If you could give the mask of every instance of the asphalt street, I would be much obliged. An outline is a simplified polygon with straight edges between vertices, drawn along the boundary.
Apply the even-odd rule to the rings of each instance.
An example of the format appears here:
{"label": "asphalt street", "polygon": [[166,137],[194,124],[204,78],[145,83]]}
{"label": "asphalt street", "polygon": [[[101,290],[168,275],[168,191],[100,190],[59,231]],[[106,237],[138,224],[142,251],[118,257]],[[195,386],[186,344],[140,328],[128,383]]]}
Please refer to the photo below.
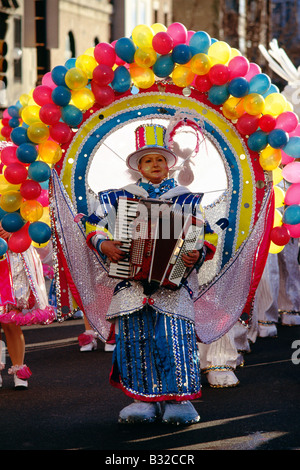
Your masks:
{"label": "asphalt street", "polygon": [[[3,386],[0,390],[0,450],[99,450],[103,459],[112,459],[125,455],[130,456],[142,450],[154,455],[163,451],[175,454],[211,450],[300,450],[300,327],[278,326],[278,337],[259,339],[251,346],[251,352],[245,356],[245,365],[236,371],[240,383],[236,388],[220,389],[211,388],[203,376],[202,398],[194,402],[202,420],[195,425],[184,427],[159,424],[138,425],[118,424],[118,414],[121,408],[132,402],[122,392],[110,386],[108,381],[113,353],[104,352],[103,345],[100,341],[96,351],[83,353],[79,351],[77,337],[83,330],[83,320],[69,320],[47,326],[24,327],[26,342],[26,363],[32,371],[28,391],[14,391],[12,377],[6,373],[11,361],[7,357],[7,368],[2,372]],[[117,464],[122,461],[108,462]]]}

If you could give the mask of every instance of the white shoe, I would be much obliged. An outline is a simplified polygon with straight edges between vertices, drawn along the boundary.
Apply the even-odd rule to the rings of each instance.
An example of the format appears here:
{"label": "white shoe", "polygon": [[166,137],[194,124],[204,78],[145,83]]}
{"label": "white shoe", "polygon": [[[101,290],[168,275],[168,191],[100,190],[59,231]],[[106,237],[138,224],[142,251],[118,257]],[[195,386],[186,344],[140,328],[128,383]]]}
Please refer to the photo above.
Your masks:
{"label": "white shoe", "polygon": [[114,351],[116,345],[114,344],[109,343],[105,343],[104,350],[106,352],[110,352]]}
{"label": "white shoe", "polygon": [[169,424],[174,424],[178,425],[182,424],[187,425],[196,423],[200,421],[200,417],[191,402],[187,401],[181,402],[165,402],[165,408],[164,413],[162,419],[163,422]]}
{"label": "white shoe", "polygon": [[18,378],[16,374],[14,374],[14,386],[15,390],[26,390],[28,387],[28,382],[29,381]]}
{"label": "white shoe", "polygon": [[258,324],[258,336],[263,338],[268,337],[277,337],[277,326],[273,323],[269,324]]}
{"label": "white shoe", "polygon": [[125,407],[119,414],[119,423],[151,423],[157,420],[160,416],[160,406],[155,402],[147,402],[135,401],[135,402]]}
{"label": "white shoe", "polygon": [[239,384],[239,380],[238,379],[232,370],[210,370],[207,374],[207,379],[209,383],[209,385],[213,388],[223,388],[234,387],[238,385]]}
{"label": "white shoe", "polygon": [[96,339],[94,339],[89,343],[80,347],[80,352],[85,352],[92,351],[97,349],[97,343]]}
{"label": "white shoe", "polygon": [[80,347],[80,351],[83,352],[92,351],[97,349],[97,341],[95,332],[92,330],[86,330],[86,331],[78,336],[79,345]]}
{"label": "white shoe", "polygon": [[282,325],[287,326],[299,326],[300,324],[300,316],[299,314],[289,313],[285,313],[281,315],[281,321]]}

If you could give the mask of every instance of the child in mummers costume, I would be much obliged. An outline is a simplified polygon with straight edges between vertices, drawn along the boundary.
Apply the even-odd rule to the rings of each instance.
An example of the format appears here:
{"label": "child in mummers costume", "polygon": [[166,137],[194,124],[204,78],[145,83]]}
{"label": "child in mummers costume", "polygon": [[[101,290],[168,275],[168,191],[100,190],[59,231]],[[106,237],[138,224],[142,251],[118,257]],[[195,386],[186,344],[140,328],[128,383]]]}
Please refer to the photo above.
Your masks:
{"label": "child in mummers costume", "polygon": [[[55,320],[56,316],[55,310],[48,305],[48,300],[43,272],[42,263],[34,247],[30,245],[29,249],[22,253],[15,253],[8,249],[6,253],[0,258],[0,323],[5,335],[6,345],[12,364],[7,372],[14,377],[14,386],[16,390],[27,389],[28,385],[28,378],[32,375],[29,367],[24,363],[25,349],[25,341],[21,326],[36,324],[44,324],[51,323]],[[8,241],[11,233],[4,231],[0,222],[0,237]],[[5,364],[0,355],[0,371],[4,369]],[[2,384],[2,379],[0,374],[0,387]]]}
{"label": "child in mummers costume", "polygon": [[[116,285],[115,292],[106,318],[115,323],[116,346],[113,357],[113,365],[110,377],[111,384],[119,388],[135,400],[121,411],[119,417],[119,422],[151,422],[158,419],[168,423],[192,424],[200,420],[198,413],[190,401],[201,396],[200,366],[198,356],[194,320],[193,296],[199,291],[197,268],[201,265],[205,256],[214,253],[215,247],[204,242],[201,236],[195,249],[182,256],[185,266],[192,271],[177,291],[163,286],[154,289],[146,282],[131,280],[122,280]],[[154,198],[169,202],[182,212],[188,207],[191,214],[204,221],[200,202],[203,194],[193,194],[185,187],[177,185],[176,181],[169,177],[169,170],[175,166],[178,157],[164,144],[165,127],[157,125],[144,125],[136,128],[136,151],[129,155],[126,162],[129,169],[139,172],[141,176],[135,184],[131,184],[120,190],[104,192],[99,194],[100,203],[95,213],[88,220],[95,225],[95,230],[90,232],[87,237],[87,244],[111,262],[119,262],[124,256],[124,252],[120,248],[120,241],[112,239],[107,231],[100,228],[101,220],[110,213],[103,209],[103,201],[109,201],[111,209],[117,210],[120,195],[139,200],[141,198]]]}

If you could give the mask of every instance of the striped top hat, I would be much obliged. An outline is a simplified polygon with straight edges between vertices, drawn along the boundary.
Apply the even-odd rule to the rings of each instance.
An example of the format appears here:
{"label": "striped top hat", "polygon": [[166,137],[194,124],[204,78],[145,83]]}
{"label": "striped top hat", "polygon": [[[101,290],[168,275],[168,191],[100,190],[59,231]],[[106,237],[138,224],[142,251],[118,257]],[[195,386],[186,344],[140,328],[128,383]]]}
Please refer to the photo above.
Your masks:
{"label": "striped top hat", "polygon": [[130,154],[127,158],[126,163],[128,167],[132,170],[138,171],[138,165],[141,158],[146,155],[151,154],[158,154],[163,156],[166,158],[167,164],[169,169],[173,167],[177,162],[177,158],[175,154],[165,145],[165,141],[166,127],[159,125],[140,125],[135,131],[136,147],[136,151]]}

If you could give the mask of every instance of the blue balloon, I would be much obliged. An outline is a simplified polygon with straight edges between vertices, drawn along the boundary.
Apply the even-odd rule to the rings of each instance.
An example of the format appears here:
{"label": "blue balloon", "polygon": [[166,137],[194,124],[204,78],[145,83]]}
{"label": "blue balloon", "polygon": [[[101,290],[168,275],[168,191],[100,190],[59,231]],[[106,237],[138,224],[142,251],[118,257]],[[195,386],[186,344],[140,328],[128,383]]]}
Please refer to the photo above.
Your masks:
{"label": "blue balloon", "polygon": [[232,96],[237,97],[242,97],[247,95],[249,91],[249,84],[247,80],[243,77],[236,77],[229,82],[228,87],[229,92]]}
{"label": "blue balloon", "polygon": [[223,85],[219,86],[217,85],[213,85],[210,89],[208,93],[208,98],[212,104],[216,105],[220,105],[224,103],[228,98],[230,94],[228,89],[228,85]]}
{"label": "blue balloon", "polygon": [[59,106],[64,106],[68,105],[71,99],[71,91],[66,86],[60,85],[53,89],[51,96],[54,103]]}
{"label": "blue balloon", "polygon": [[18,159],[21,163],[31,163],[35,161],[37,157],[37,151],[35,145],[28,143],[23,143],[18,147],[16,151],[16,155]]}
{"label": "blue balloon", "polygon": [[65,76],[68,70],[67,67],[66,67],[62,65],[57,65],[59,66],[54,67],[51,72],[51,77],[54,83],[59,86],[66,86],[65,80]]}
{"label": "blue balloon", "polygon": [[193,34],[189,42],[189,44],[192,55],[194,55],[198,53],[207,53],[209,48],[211,44],[211,38],[206,32],[202,31],[198,31]]}
{"label": "blue balloon", "polygon": [[129,71],[124,66],[120,66],[115,69],[114,73],[114,77],[111,83],[112,88],[117,92],[119,93],[123,93],[130,89],[131,81],[131,77]]}
{"label": "blue balloon", "polygon": [[7,252],[8,246],[6,241],[2,238],[0,238],[0,256],[2,256]]}
{"label": "blue balloon", "polygon": [[156,76],[160,78],[163,78],[168,76],[173,72],[175,65],[170,55],[161,55],[156,61],[152,68],[153,71]]}
{"label": "blue balloon", "polygon": [[83,117],[82,113],[78,108],[73,105],[69,104],[61,109],[61,113],[62,119],[65,123],[72,127],[75,127],[79,126],[82,121]]}
{"label": "blue balloon", "polygon": [[27,129],[24,127],[17,127],[12,130],[10,137],[13,143],[18,146],[24,143],[29,143],[30,141],[27,135]]}
{"label": "blue balloon", "polygon": [[65,63],[65,66],[68,70],[72,68],[76,67],[76,61],[77,59],[73,57],[73,58],[68,59]]}
{"label": "blue balloon", "polygon": [[16,105],[14,106],[9,106],[7,110],[8,113],[10,117],[17,118],[19,118],[19,109]]}
{"label": "blue balloon", "polygon": [[19,127],[20,121],[18,117],[14,117],[9,120],[9,125],[11,128],[15,128]]}
{"label": "blue balloon", "polygon": [[283,151],[288,155],[294,158],[300,158],[300,137],[296,136],[292,136],[291,138],[290,136],[288,143],[283,147]]}
{"label": "blue balloon", "polygon": [[268,138],[268,142],[270,146],[274,148],[279,149],[283,148],[288,142],[289,141],[289,137],[288,133],[281,129],[274,129],[269,133]]}
{"label": "blue balloon", "polygon": [[29,165],[28,170],[28,174],[29,178],[35,181],[40,182],[48,181],[51,175],[51,170],[49,166],[46,162],[40,161],[35,161]]}
{"label": "blue balloon", "polygon": [[2,219],[8,212],[4,211],[1,207],[0,210],[0,222]]}
{"label": "blue balloon", "polygon": [[291,206],[287,206],[283,214],[282,220],[284,224],[293,225],[299,224],[300,222],[300,205],[289,205]]}
{"label": "blue balloon", "polygon": [[265,99],[269,94],[275,93],[279,93],[280,91],[278,87],[272,83],[271,84],[267,92],[262,95]]}
{"label": "blue balloon", "polygon": [[271,85],[271,81],[268,75],[261,73],[252,77],[249,83],[249,92],[252,93],[258,93],[263,95],[263,94],[267,93]]}
{"label": "blue balloon", "polygon": [[30,224],[28,229],[28,233],[30,237],[35,243],[42,244],[48,242],[51,237],[51,230],[49,226],[47,224],[43,222],[38,221]]}
{"label": "blue balloon", "polygon": [[262,131],[258,130],[249,136],[248,141],[248,146],[250,150],[258,152],[262,150],[267,146],[268,142],[268,134]]}
{"label": "blue balloon", "polygon": [[40,185],[42,189],[44,189],[48,190],[49,188],[49,179],[48,179],[44,181],[42,181],[41,180]]}
{"label": "blue balloon", "polygon": [[1,224],[2,222],[2,227],[5,231],[10,232],[15,232],[22,228],[24,226],[25,222],[21,216],[18,212],[14,212],[10,213],[7,213],[3,218]]}
{"label": "blue balloon", "polygon": [[124,37],[118,40],[115,44],[115,51],[118,57],[122,60],[128,63],[133,63],[134,61],[134,56],[136,49],[136,47],[132,39]]}
{"label": "blue balloon", "polygon": [[188,45],[184,44],[179,44],[174,47],[171,55],[173,62],[180,64],[186,64],[192,58],[192,54],[191,49]]}

